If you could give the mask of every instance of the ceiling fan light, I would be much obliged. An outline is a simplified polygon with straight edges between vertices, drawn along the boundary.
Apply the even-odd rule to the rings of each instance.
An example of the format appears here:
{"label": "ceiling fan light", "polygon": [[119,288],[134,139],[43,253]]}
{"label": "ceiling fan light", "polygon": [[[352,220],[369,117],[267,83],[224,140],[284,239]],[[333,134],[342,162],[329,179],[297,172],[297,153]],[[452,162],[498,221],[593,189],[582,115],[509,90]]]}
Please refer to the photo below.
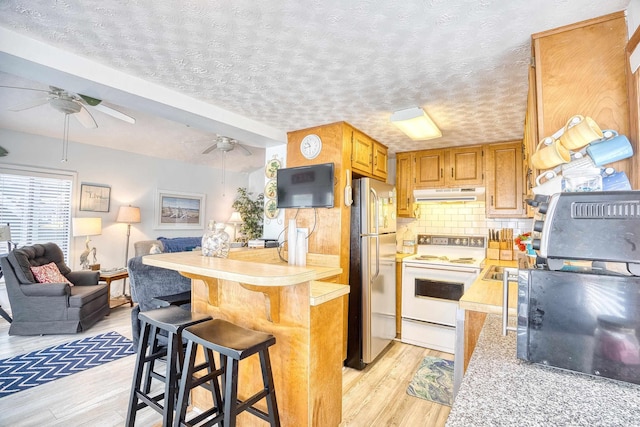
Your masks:
{"label": "ceiling fan light", "polygon": [[397,111],[391,115],[390,120],[392,123],[413,140],[427,140],[442,137],[442,133],[438,127],[422,108],[416,107]]}
{"label": "ceiling fan light", "polygon": [[56,109],[66,114],[75,114],[80,112],[81,108],[80,104],[72,100],[63,98],[55,98],[50,100],[50,104]]}

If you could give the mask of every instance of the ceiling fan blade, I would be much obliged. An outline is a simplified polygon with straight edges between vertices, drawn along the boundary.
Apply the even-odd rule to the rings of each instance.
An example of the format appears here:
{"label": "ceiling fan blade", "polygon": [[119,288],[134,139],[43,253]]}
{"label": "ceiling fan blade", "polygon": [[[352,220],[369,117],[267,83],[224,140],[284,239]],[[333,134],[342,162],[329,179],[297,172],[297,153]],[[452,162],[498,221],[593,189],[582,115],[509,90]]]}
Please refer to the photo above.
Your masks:
{"label": "ceiling fan blade", "polygon": [[252,154],[252,153],[248,148],[243,145],[238,143],[238,144],[235,145],[239,147],[243,150],[243,154],[246,156],[251,156]]}
{"label": "ceiling fan blade", "polygon": [[47,98],[49,97],[43,97],[41,98],[33,99],[21,104],[14,107],[9,108],[9,111],[17,112],[36,107],[47,103],[49,99]]}
{"label": "ceiling fan blade", "polygon": [[210,146],[201,153],[203,154],[207,154],[216,149],[218,144],[216,143]]}
{"label": "ceiling fan blade", "polygon": [[39,89],[24,87],[19,87],[3,85],[0,85],[0,88],[2,88],[17,89],[35,91],[48,93],[51,91],[43,89]]}
{"label": "ceiling fan blade", "polygon": [[103,101],[102,100],[85,95],[81,94],[78,94],[79,97],[90,106],[95,106],[101,103]]}
{"label": "ceiling fan blade", "polygon": [[72,115],[80,122],[80,124],[86,128],[97,128],[98,126],[95,120],[91,114],[84,105],[81,105],[80,112]]}
{"label": "ceiling fan blade", "polygon": [[101,103],[93,106],[93,108],[111,116],[131,124],[135,124],[136,120],[132,117],[117,110],[107,106]]}

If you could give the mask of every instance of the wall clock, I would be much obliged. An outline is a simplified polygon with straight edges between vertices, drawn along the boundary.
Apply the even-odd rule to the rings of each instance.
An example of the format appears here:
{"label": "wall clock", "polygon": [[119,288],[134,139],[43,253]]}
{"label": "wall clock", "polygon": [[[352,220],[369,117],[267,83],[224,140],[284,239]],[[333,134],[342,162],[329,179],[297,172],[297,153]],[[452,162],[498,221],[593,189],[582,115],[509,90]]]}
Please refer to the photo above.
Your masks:
{"label": "wall clock", "polygon": [[314,134],[311,134],[304,137],[301,142],[300,146],[300,150],[303,156],[307,159],[313,159],[317,157],[320,153],[322,148],[322,142],[319,136]]}

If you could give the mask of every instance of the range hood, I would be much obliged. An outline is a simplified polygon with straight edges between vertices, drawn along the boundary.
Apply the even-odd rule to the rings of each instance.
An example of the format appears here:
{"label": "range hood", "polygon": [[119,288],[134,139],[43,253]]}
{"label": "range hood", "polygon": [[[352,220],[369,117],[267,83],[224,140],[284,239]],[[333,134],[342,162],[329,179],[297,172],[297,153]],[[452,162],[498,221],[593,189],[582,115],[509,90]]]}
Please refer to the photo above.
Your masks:
{"label": "range hood", "polygon": [[462,202],[483,201],[485,198],[485,187],[478,187],[476,188],[448,188],[426,189],[422,189],[414,190],[414,198],[416,203],[425,202]]}

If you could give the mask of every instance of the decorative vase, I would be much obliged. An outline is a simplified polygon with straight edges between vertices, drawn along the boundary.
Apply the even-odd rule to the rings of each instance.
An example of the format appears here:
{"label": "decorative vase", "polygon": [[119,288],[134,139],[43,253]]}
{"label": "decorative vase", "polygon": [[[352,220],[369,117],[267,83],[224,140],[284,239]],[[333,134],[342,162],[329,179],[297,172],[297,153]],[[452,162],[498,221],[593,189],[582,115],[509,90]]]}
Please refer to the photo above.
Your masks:
{"label": "decorative vase", "polygon": [[203,236],[202,241],[202,254],[205,256],[210,256],[222,258],[226,258],[228,256],[230,245],[230,238],[228,234],[224,229],[226,224],[222,223],[216,223],[212,219],[209,223],[208,229]]}

